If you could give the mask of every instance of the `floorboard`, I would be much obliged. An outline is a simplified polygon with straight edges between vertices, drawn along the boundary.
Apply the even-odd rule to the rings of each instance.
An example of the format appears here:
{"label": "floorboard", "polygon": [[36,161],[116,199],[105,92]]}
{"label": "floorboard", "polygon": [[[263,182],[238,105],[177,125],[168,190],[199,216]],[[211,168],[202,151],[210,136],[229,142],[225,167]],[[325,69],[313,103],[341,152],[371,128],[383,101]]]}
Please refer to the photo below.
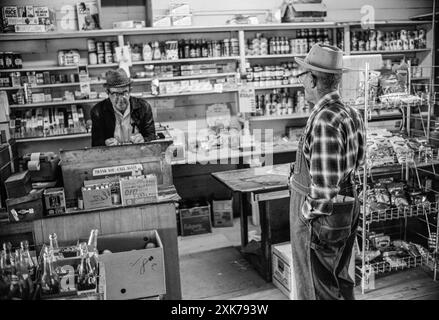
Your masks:
{"label": "floorboard", "polygon": [[[183,299],[244,300],[288,300],[285,295],[271,283],[265,282],[251,265],[246,262],[239,253],[240,237],[239,219],[234,219],[234,227],[224,228],[213,228],[212,233],[186,237],[179,237],[178,241],[179,245],[181,277],[183,295]],[[367,290],[363,295],[359,286],[355,287],[355,295],[357,300],[439,300],[439,281],[433,281],[432,273],[422,267],[379,276],[375,281],[375,289]],[[249,232],[253,234],[260,232],[258,228],[249,223]]]}

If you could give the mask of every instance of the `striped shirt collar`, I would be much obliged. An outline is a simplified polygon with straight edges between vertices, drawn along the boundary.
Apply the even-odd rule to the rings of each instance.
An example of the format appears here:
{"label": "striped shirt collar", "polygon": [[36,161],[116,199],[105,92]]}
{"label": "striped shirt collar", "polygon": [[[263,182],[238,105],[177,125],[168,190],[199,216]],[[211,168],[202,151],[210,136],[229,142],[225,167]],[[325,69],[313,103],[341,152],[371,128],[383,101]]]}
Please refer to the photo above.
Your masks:
{"label": "striped shirt collar", "polygon": [[336,101],[340,101],[341,99],[340,95],[338,90],[335,90],[331,92],[322,97],[314,106],[306,125],[306,129],[308,129],[311,123],[317,114],[323,107],[329,103],[332,103]]}

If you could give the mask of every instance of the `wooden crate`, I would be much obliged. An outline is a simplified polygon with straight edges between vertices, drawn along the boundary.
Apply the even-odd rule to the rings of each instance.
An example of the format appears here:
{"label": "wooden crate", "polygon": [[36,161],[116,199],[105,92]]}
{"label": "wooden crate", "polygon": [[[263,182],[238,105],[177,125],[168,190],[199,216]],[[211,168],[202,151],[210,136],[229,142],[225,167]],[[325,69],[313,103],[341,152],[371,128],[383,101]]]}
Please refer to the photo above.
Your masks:
{"label": "wooden crate", "polygon": [[173,184],[170,158],[167,149],[171,141],[169,141],[140,144],[125,145],[110,147],[97,147],[89,149],[82,149],[66,151],[62,150],[60,151],[62,173],[64,184],[67,206],[70,207],[76,204],[76,196],[85,180],[96,179],[116,174],[118,171],[122,174],[126,174],[126,172],[120,172],[124,167],[131,166],[140,165],[144,174],[156,174],[158,185],[168,186]]}
{"label": "wooden crate", "polygon": [[181,227],[181,235],[184,236],[194,235],[208,233],[212,232],[210,204],[205,206],[202,206],[185,209],[180,209],[179,211]]}

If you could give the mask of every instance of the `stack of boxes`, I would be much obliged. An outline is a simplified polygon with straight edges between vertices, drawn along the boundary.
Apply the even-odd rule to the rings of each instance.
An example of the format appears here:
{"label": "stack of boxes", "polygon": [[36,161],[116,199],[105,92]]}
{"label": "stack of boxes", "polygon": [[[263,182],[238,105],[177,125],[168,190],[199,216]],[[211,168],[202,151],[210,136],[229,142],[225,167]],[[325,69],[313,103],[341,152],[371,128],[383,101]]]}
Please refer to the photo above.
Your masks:
{"label": "stack of boxes", "polygon": [[6,194],[7,194],[6,206],[8,213],[10,222],[30,221],[42,217],[45,211],[48,215],[57,214],[61,214],[66,212],[66,208],[64,192],[63,188],[53,188],[57,183],[59,172],[59,157],[53,153],[36,153],[32,154],[28,154],[23,157],[25,170],[12,175],[5,181]]}

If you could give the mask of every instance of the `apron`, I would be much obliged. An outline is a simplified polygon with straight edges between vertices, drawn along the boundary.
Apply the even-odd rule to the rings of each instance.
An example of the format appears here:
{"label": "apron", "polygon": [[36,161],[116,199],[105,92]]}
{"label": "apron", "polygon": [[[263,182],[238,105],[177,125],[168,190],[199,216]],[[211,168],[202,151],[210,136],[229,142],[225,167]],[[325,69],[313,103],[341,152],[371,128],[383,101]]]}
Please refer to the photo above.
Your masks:
{"label": "apron", "polygon": [[297,300],[354,300],[354,282],[349,275],[348,270],[357,228],[360,208],[352,172],[347,175],[340,185],[339,195],[346,196],[343,202],[333,202],[333,213],[329,216],[322,216],[309,220],[303,217],[301,209],[306,197],[310,192],[311,179],[307,161],[303,153],[305,133],[301,136],[295,162],[291,166],[291,173],[289,185],[290,193],[290,232],[292,251],[292,288]]}

